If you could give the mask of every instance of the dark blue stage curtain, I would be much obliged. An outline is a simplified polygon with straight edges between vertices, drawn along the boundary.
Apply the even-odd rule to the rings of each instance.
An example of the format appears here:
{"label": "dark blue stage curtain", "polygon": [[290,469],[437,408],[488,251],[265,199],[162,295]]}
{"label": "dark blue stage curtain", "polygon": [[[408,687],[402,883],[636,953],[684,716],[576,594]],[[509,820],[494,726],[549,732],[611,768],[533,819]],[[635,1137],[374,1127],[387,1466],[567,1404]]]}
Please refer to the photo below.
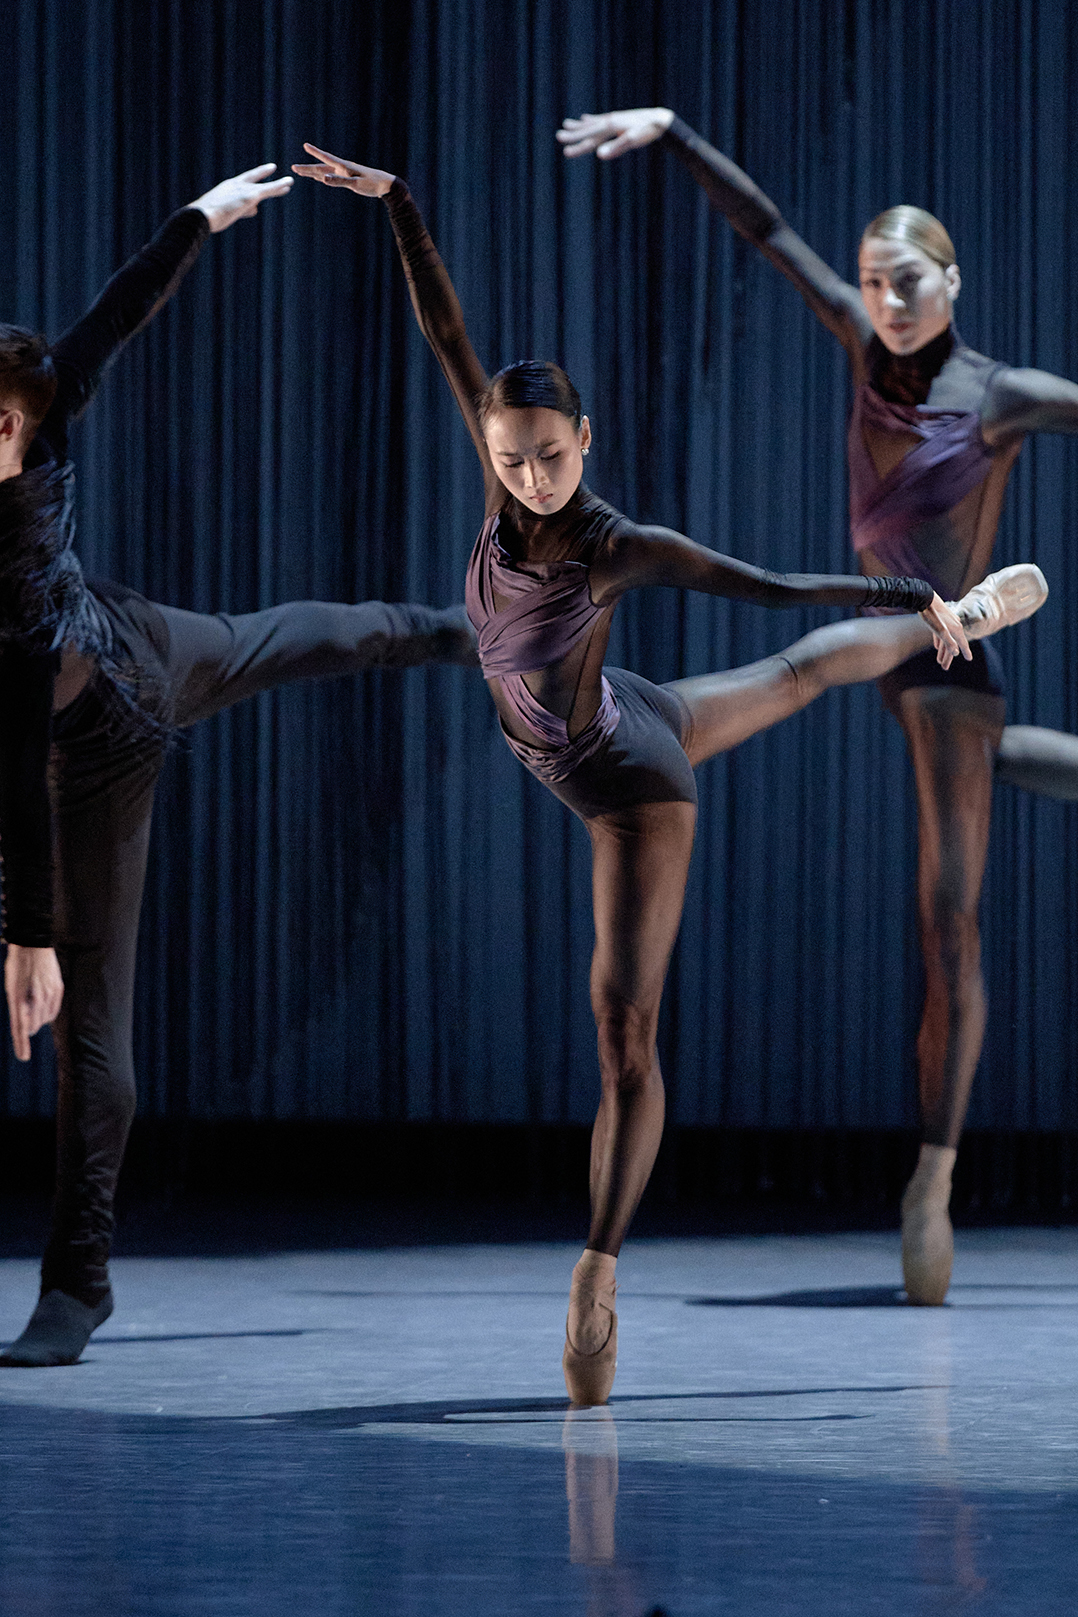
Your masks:
{"label": "dark blue stage curtain", "polygon": [[[735,239],[670,155],[649,151],[611,167],[562,161],[552,131],[566,112],[667,102],[743,164],[822,254],[851,274],[860,226],[886,204],[911,200],[942,214],[960,247],[964,337],[995,356],[1078,376],[1077,11],[1063,0],[700,0],[354,0],[7,0],[0,312],[56,333],[166,213],[220,177],[267,158],[291,162],[306,137],[406,175],[455,278],[478,351],[490,368],[528,354],[564,360],[584,393],[597,435],[590,482],[618,506],[775,569],[849,570],[843,438],[848,399],[843,357],[776,272]],[[164,1116],[574,1121],[591,1115],[598,1085],[586,986],[591,930],[586,834],[505,750],[478,676],[435,669],[290,691],[205,725],[174,753],[162,785],[143,931],[136,1042],[144,1111]],[[80,433],[82,551],[87,567],[175,605],[240,611],[296,597],[458,599],[481,504],[475,459],[437,367],[414,327],[382,205],[302,186],[209,246],[172,307],[121,357]],[[831,1127],[909,1125],[920,982],[912,901],[915,836],[909,773],[898,734],[872,689],[844,692],[702,771],[699,845],[664,1013],[663,1052],[674,1117],[683,1123]],[[1074,810],[1000,789],[983,913],[992,1013],[971,1121],[986,1127],[1076,1128],[1078,900]],[[1078,730],[1073,445],[1046,438],[1025,447],[1008,501],[998,559],[1037,558],[1054,590],[1039,619],[1001,641],[1016,720]],[[820,620],[652,590],[622,606],[610,658],[657,680],[759,658]],[[8,1113],[48,1111],[52,1073],[42,1054],[31,1070],[7,1067]]]}

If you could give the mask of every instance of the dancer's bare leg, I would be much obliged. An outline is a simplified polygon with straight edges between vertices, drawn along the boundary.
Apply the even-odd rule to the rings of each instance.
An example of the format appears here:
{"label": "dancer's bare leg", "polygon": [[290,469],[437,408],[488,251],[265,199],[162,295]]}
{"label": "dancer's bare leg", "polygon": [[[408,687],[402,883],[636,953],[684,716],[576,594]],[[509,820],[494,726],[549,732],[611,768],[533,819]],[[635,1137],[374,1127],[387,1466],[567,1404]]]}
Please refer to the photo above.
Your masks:
{"label": "dancer's bare leg", "polygon": [[591,1000],[597,1026],[602,1095],[593,1133],[590,1174],[592,1220],[587,1247],[616,1257],[647,1182],[661,1136],[664,1113],[664,1093],[656,1051],[657,1024],[664,980],[680,920],[695,823],[695,809],[688,803],[652,803],[597,818],[587,823],[593,846],[593,895],[596,939],[591,972]]}
{"label": "dancer's bare leg", "polygon": [[684,700],[692,718],[692,731],[685,748],[694,766],[801,710],[829,687],[874,680],[933,643],[931,631],[918,615],[906,615],[882,619],[844,620],[813,631],[780,654],[743,667],[672,682],[667,686]]}
{"label": "dancer's bare leg", "polygon": [[1078,736],[1034,726],[1007,726],[1003,731],[995,767],[996,778],[1037,794],[1066,801],[1078,801]]}
{"label": "dancer's bare leg", "polygon": [[[587,1247],[574,1272],[568,1317],[567,1382],[575,1402],[604,1402],[612,1380],[616,1343],[613,1299],[615,1260],[654,1164],[664,1122],[664,1090],[655,1046],[662,989],[680,919],[695,826],[695,807],[682,803],[648,803],[588,821],[593,851],[593,898],[596,940],[591,973],[591,997],[597,1027],[602,1092],[592,1137],[590,1179],[592,1218]],[[580,1356],[596,1355],[608,1347],[608,1365],[587,1366]]]}
{"label": "dancer's bare leg", "polygon": [[919,1092],[923,1131],[919,1164],[903,1199],[903,1262],[907,1293],[912,1303],[926,1305],[942,1304],[949,1284],[954,1245],[948,1211],[953,1163],[985,1034],[986,1003],[980,959],[978,908],[989,836],[994,758],[1003,729],[1004,701],[999,697],[941,686],[905,690],[900,698],[900,716],[914,765],[919,811],[918,905],[926,979],[925,1007],[918,1042]]}

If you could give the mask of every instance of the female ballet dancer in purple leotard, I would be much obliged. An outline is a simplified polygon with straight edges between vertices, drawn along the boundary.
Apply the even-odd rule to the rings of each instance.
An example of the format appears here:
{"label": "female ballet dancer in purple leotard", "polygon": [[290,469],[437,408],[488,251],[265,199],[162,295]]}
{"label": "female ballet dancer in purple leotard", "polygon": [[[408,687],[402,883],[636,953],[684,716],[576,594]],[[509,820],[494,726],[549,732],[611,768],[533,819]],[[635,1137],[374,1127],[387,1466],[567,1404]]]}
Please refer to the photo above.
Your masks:
{"label": "female ballet dancer in purple leotard", "polygon": [[[593,151],[608,159],[660,138],[683,161],[715,207],[795,285],[812,311],[845,346],[856,386],[848,440],[852,537],[865,574],[909,574],[929,580],[943,596],[959,595],[984,577],[990,563],[1006,482],[1028,431],[1078,432],[1078,385],[1045,372],[1012,368],[975,353],[962,342],[951,321],[960,282],[953,245],[940,222],[919,208],[893,207],[868,224],[859,247],[860,289],[845,282],[800,239],[745,173],[664,108],[650,108],[567,119],[558,136],[570,157]],[[988,839],[993,775],[1054,797],[1078,798],[1078,738],[1034,727],[1005,727],[1002,669],[993,647],[975,647],[973,661],[942,669],[919,654],[879,682],[883,698],[905,732],[916,780],[920,820],[918,895],[927,993],[917,1049],[923,1142],[917,1168],[903,1199],[903,1267],[908,1298],[916,1304],[941,1304],[949,1286],[953,1249],[949,1211],[952,1170],[987,1020],[977,916]]]}
{"label": "female ballet dancer in purple leotard", "polygon": [[[592,433],[570,379],[555,365],[524,361],[489,380],[470,346],[456,294],[405,184],[391,174],[347,162],[308,146],[317,162],[294,166],[297,173],[385,199],[420,325],[445,372],[481,460],[486,494],[485,519],[469,564],[466,601],[479,638],[479,656],[509,745],[520,760],[584,821],[592,844],[596,943],[590,979],[602,1082],[591,1155],[592,1223],[585,1252],[574,1271],[563,1365],[573,1402],[605,1402],[613,1379],[616,1350],[614,1274],[617,1253],[653,1165],[663,1123],[663,1090],[655,1045],[660,996],[680,916],[697,809],[693,766],[801,709],[829,686],[879,677],[907,657],[933,645],[948,664],[962,636],[958,621],[925,581],[772,574],[706,549],[667,529],[638,526],[590,493],[580,480]],[[613,609],[627,589],[661,583],[773,606],[803,604],[899,607],[922,615],[842,622],[814,631],[781,654],[747,667],[656,686],[624,670],[602,668]],[[1010,618],[1016,575],[955,609],[975,636]]]}

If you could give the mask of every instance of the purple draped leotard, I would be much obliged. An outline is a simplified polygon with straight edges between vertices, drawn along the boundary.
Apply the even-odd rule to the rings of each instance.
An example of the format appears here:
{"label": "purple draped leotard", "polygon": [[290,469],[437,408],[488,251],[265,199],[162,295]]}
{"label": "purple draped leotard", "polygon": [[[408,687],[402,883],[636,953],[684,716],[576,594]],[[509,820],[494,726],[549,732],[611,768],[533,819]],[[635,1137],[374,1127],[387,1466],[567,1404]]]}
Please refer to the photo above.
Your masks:
{"label": "purple draped leotard", "polygon": [[[856,387],[848,432],[851,536],[862,562],[872,559],[889,574],[925,578],[943,599],[956,597],[962,585],[943,575],[942,562],[953,561],[953,545],[947,543],[946,519],[962,501],[987,481],[995,456],[982,437],[980,412],[940,409],[888,400],[867,380]],[[879,681],[882,696],[896,712],[902,691],[915,686],[950,685],[993,695],[1003,695],[1003,671],[998,652],[990,642],[974,642],[972,662],[959,659],[944,673],[932,655],[919,654]],[[865,434],[920,439],[889,472],[880,476],[869,449]],[[932,539],[943,528],[940,556],[933,554]]]}
{"label": "purple draped leotard", "polygon": [[[950,587],[934,573],[931,562],[913,542],[913,531],[945,516],[987,477],[994,457],[982,438],[979,413],[946,411],[889,402],[867,381],[856,389],[848,436],[851,534],[858,554],[869,548],[889,574],[923,577],[946,600]],[[865,441],[865,429],[878,433],[916,435],[921,441],[883,478],[877,471]]]}
{"label": "purple draped leotard", "polygon": [[480,662],[485,678],[497,680],[513,714],[542,745],[529,745],[501,728],[508,746],[527,769],[584,820],[645,801],[697,801],[695,778],[684,749],[692,726],[684,703],[676,694],[626,670],[608,667],[603,672],[601,702],[592,720],[570,741],[566,721],[542,706],[530,692],[523,676],[557,662],[593,630],[604,609],[591,602],[588,563],[577,561],[516,564],[498,541],[500,512],[486,519],[471,554],[466,581],[466,607],[477,633]]}

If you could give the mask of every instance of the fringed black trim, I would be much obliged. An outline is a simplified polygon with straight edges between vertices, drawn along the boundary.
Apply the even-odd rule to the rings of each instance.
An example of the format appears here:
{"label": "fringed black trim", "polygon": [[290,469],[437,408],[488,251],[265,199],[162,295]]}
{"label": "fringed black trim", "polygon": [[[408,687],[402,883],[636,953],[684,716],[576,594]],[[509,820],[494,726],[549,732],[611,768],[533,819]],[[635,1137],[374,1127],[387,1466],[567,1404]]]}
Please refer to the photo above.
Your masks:
{"label": "fringed black trim", "polygon": [[145,688],[145,677],[115,643],[108,617],[86,584],[82,567],[72,548],[75,532],[74,498],[75,480],[73,464],[51,460],[0,482],[0,644],[7,642],[34,654],[69,648],[93,659],[115,690],[142,734],[165,735],[169,728],[154,712],[157,694]]}

